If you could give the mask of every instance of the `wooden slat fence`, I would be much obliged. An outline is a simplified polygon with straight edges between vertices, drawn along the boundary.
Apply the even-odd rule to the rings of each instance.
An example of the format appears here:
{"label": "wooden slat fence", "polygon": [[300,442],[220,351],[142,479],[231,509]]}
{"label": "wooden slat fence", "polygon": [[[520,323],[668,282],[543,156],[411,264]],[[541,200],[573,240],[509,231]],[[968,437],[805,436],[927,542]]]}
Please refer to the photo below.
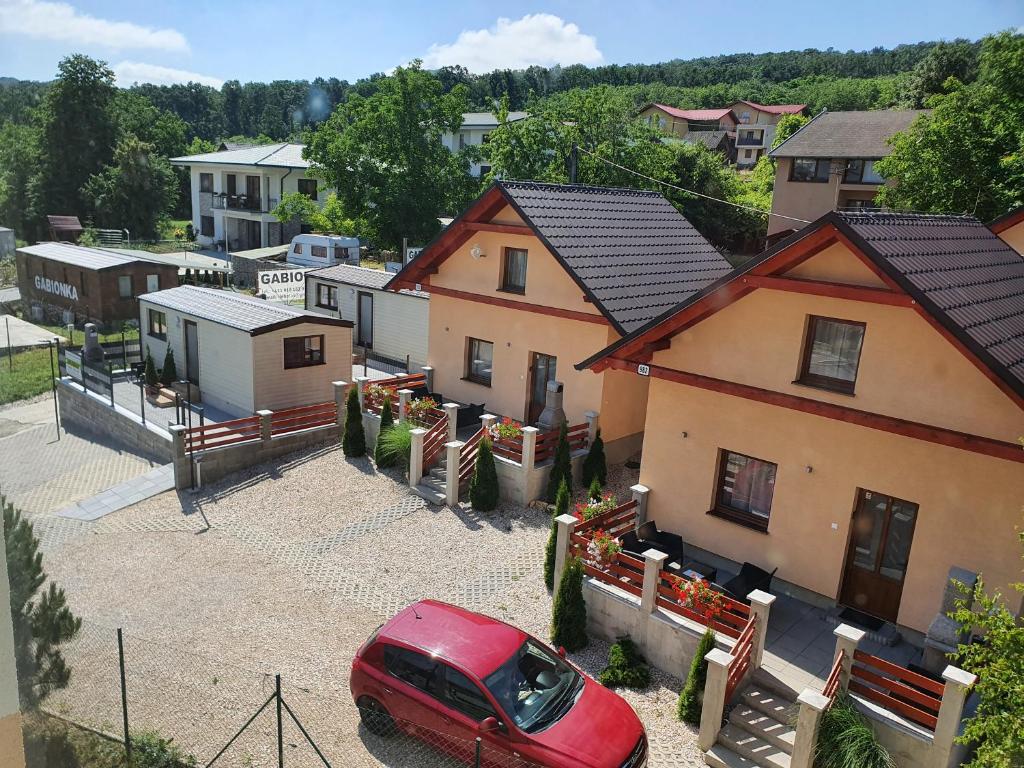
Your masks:
{"label": "wooden slat fence", "polygon": [[855,649],[849,684],[850,691],[931,730],[935,729],[944,688],[944,684],[862,651]]}
{"label": "wooden slat fence", "polygon": [[515,438],[505,437],[500,437],[492,440],[492,451],[497,456],[522,464],[523,442],[521,435]]}
{"label": "wooden slat fence", "polygon": [[484,434],[484,429],[481,427],[469,440],[465,442],[460,450],[460,455],[458,475],[460,487],[469,482],[474,470],[477,456],[479,452],[479,446]]}
{"label": "wooden slat fence", "polygon": [[[535,455],[535,463],[539,463],[553,457],[557,446],[560,430],[555,429],[550,431],[541,433],[537,436]],[[586,446],[589,427],[586,423],[568,426],[568,438],[570,451],[575,451]]]}
{"label": "wooden slat fence", "polygon": [[835,699],[839,689],[842,667],[845,657],[845,650],[841,650],[837,656],[826,682],[823,690],[823,694],[829,701],[829,707]]}
{"label": "wooden slat fence", "polygon": [[637,597],[642,595],[644,564],[641,560],[623,552],[618,552],[605,571],[585,561],[583,567],[585,574],[611,586],[621,589]]}
{"label": "wooden slat fence", "polygon": [[685,617],[734,639],[738,639],[751,618],[749,606],[734,600],[725,595],[721,596],[721,612],[709,620],[700,613],[680,603],[674,585],[681,578],[666,570],[662,570],[659,575],[656,603],[659,607]]}
{"label": "wooden slat fence", "polygon": [[753,639],[757,617],[756,615],[752,615],[734,645],[732,652],[733,660],[729,667],[725,696],[725,702],[728,703],[737,687],[744,678],[750,668],[752,661]]}
{"label": "wooden slat fence", "polygon": [[596,516],[586,521],[579,522],[575,528],[575,533],[589,539],[593,531],[602,529],[616,537],[635,526],[637,500],[630,500],[609,511]]}
{"label": "wooden slat fence", "polygon": [[440,458],[445,449],[445,445],[448,441],[448,427],[447,418],[439,421],[429,429],[424,437],[423,450],[423,469],[426,473]]}
{"label": "wooden slat fence", "polygon": [[325,426],[337,423],[337,413],[336,404],[333,400],[326,402],[276,411],[271,414],[271,435],[285,434],[306,429]]}
{"label": "wooden slat fence", "polygon": [[212,424],[194,427],[185,433],[185,449],[187,453],[222,447],[248,441],[261,439],[260,416],[253,415],[248,417]]}

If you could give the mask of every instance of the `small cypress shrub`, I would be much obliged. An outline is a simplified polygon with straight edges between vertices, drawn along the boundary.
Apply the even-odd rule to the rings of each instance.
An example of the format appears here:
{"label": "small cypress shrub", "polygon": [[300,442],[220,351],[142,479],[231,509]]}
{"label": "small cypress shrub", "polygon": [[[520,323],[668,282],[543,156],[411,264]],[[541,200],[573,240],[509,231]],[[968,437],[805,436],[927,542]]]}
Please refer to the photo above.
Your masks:
{"label": "small cypress shrub", "polygon": [[629,636],[619,637],[617,642],[610,647],[608,665],[600,674],[598,678],[599,682],[607,687],[620,686],[640,690],[646,688],[650,681],[650,669],[645,660]]}
{"label": "small cypress shrub", "polygon": [[563,481],[559,488],[555,503],[555,507],[548,540],[545,548],[544,577],[546,587],[551,592],[554,588],[554,571],[557,543],[557,524],[554,519],[568,512],[570,497],[567,485]]}
{"label": "small cypress shrub", "polygon": [[707,672],[707,663],[704,656],[715,647],[715,633],[709,628],[701,638],[697,648],[683,689],[680,694],[677,705],[677,714],[679,719],[691,725],[699,726],[701,718],[703,696]]}
{"label": "small cypress shrub", "polygon": [[144,375],[144,379],[147,387],[156,387],[159,383],[159,378],[157,374],[154,362],[151,353],[147,345],[146,355]]}
{"label": "small cypress shrub", "polygon": [[485,435],[480,441],[474,470],[469,489],[470,502],[473,509],[479,511],[491,511],[497,507],[499,496],[499,486],[490,439]]}
{"label": "small cypress shrub", "polygon": [[602,487],[596,475],[589,484],[588,493],[588,498],[593,501],[602,501]]}
{"label": "small cypress shrub", "polygon": [[174,357],[173,350],[168,343],[163,364],[160,374],[160,383],[165,386],[169,386],[178,380],[178,376]]}
{"label": "small cypress shrub", "polygon": [[603,440],[599,428],[594,441],[590,447],[581,468],[581,478],[583,483],[588,485],[596,478],[602,487],[607,483],[607,468]]}
{"label": "small cypress shrub", "polygon": [[394,458],[389,454],[385,448],[386,441],[381,439],[384,436],[393,428],[394,424],[390,397],[384,399],[384,401],[381,411],[381,416],[380,427],[377,440],[375,445],[374,458],[378,468],[382,468],[392,466],[394,462]]}
{"label": "small cypress shrub", "polygon": [[343,439],[343,451],[347,457],[353,458],[365,455],[366,451],[366,444],[357,389],[353,386],[348,393],[346,404],[346,416]]}
{"label": "small cypress shrub", "polygon": [[568,425],[564,418],[560,430],[548,484],[546,497],[547,501],[552,503],[556,500],[559,487],[564,479],[571,497],[573,489],[571,458],[568,437]]}
{"label": "small cypress shrub", "polygon": [[585,647],[589,641],[586,632],[586,607],[582,591],[583,575],[582,561],[577,557],[572,557],[565,564],[554,603],[552,629],[552,641],[554,645],[563,647],[570,651],[578,651]]}

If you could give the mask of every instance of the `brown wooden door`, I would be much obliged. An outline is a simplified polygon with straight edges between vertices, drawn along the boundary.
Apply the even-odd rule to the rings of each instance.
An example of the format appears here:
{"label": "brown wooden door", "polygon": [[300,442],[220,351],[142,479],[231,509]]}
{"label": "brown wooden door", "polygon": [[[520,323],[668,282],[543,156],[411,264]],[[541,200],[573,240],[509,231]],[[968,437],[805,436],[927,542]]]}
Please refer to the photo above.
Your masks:
{"label": "brown wooden door", "polygon": [[532,353],[531,357],[530,378],[530,397],[527,412],[527,423],[531,425],[536,423],[544,409],[546,402],[546,386],[548,382],[556,378],[557,357],[540,353]]}
{"label": "brown wooden door", "polygon": [[260,191],[260,176],[252,175],[246,175],[246,208],[255,211],[262,210],[261,206]]}
{"label": "brown wooden door", "polygon": [[851,532],[840,599],[840,603],[881,619],[894,622],[897,618],[918,509],[918,505],[879,493],[860,489],[852,517]]}

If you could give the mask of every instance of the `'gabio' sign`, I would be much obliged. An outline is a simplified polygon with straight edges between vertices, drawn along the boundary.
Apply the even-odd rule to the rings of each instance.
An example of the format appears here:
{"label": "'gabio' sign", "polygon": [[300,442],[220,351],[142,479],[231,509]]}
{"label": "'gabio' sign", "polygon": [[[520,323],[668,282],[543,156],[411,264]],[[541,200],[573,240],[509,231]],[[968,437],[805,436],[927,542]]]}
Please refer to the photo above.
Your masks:
{"label": "'gabio' sign", "polygon": [[286,302],[305,301],[305,275],[314,270],[310,269],[282,269],[280,270],[264,271],[258,272],[257,294],[265,295],[267,299]]}
{"label": "'gabio' sign", "polygon": [[78,301],[78,292],[76,286],[38,275],[34,279],[34,284],[37,290],[44,291],[74,301]]}

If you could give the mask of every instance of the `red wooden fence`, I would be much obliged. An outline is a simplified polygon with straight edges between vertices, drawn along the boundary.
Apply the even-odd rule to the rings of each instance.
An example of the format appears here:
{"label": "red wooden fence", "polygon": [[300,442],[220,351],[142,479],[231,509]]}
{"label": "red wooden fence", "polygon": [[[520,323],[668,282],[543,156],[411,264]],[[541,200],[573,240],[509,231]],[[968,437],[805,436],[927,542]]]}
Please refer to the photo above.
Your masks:
{"label": "red wooden fence", "polygon": [[849,690],[931,730],[935,728],[944,688],[944,684],[859,650],[855,650]]}
{"label": "red wooden fence", "polygon": [[[539,433],[537,437],[534,462],[538,463],[553,457],[558,443],[560,429],[555,429],[547,432]],[[575,451],[586,446],[589,427],[587,423],[568,426],[568,438],[570,451]]]}
{"label": "red wooden fence", "polygon": [[733,660],[729,667],[724,702],[729,702],[735,689],[743,679],[752,664],[752,655],[754,635],[757,617],[756,615],[752,615],[734,645],[732,652]]}
{"label": "red wooden fence", "polygon": [[445,450],[445,445],[448,441],[448,426],[447,419],[443,419],[434,424],[427,432],[424,437],[423,450],[423,469],[425,472],[437,462],[440,460],[441,453]]}
{"label": "red wooden fence", "polygon": [[481,427],[469,440],[464,443],[460,450],[460,455],[458,473],[458,478],[459,486],[461,487],[468,482],[474,471],[476,460],[479,450],[479,446],[484,434],[484,429]]}
{"label": "red wooden fence", "polygon": [[492,451],[496,455],[522,464],[523,442],[522,436],[513,438],[509,437],[500,437],[492,440]]}
{"label": "red wooden fence", "polygon": [[336,424],[337,420],[337,410],[335,401],[331,401],[316,404],[275,411],[271,414],[271,432],[272,436],[318,427]]}
{"label": "red wooden fence", "polygon": [[823,695],[829,699],[829,707],[834,700],[838,692],[842,670],[842,665],[845,658],[845,651],[841,649],[836,658],[825,684],[823,691]]}
{"label": "red wooden fence", "polygon": [[185,433],[185,450],[189,453],[225,446],[261,438],[260,416],[251,416],[223,422],[194,427]]}

